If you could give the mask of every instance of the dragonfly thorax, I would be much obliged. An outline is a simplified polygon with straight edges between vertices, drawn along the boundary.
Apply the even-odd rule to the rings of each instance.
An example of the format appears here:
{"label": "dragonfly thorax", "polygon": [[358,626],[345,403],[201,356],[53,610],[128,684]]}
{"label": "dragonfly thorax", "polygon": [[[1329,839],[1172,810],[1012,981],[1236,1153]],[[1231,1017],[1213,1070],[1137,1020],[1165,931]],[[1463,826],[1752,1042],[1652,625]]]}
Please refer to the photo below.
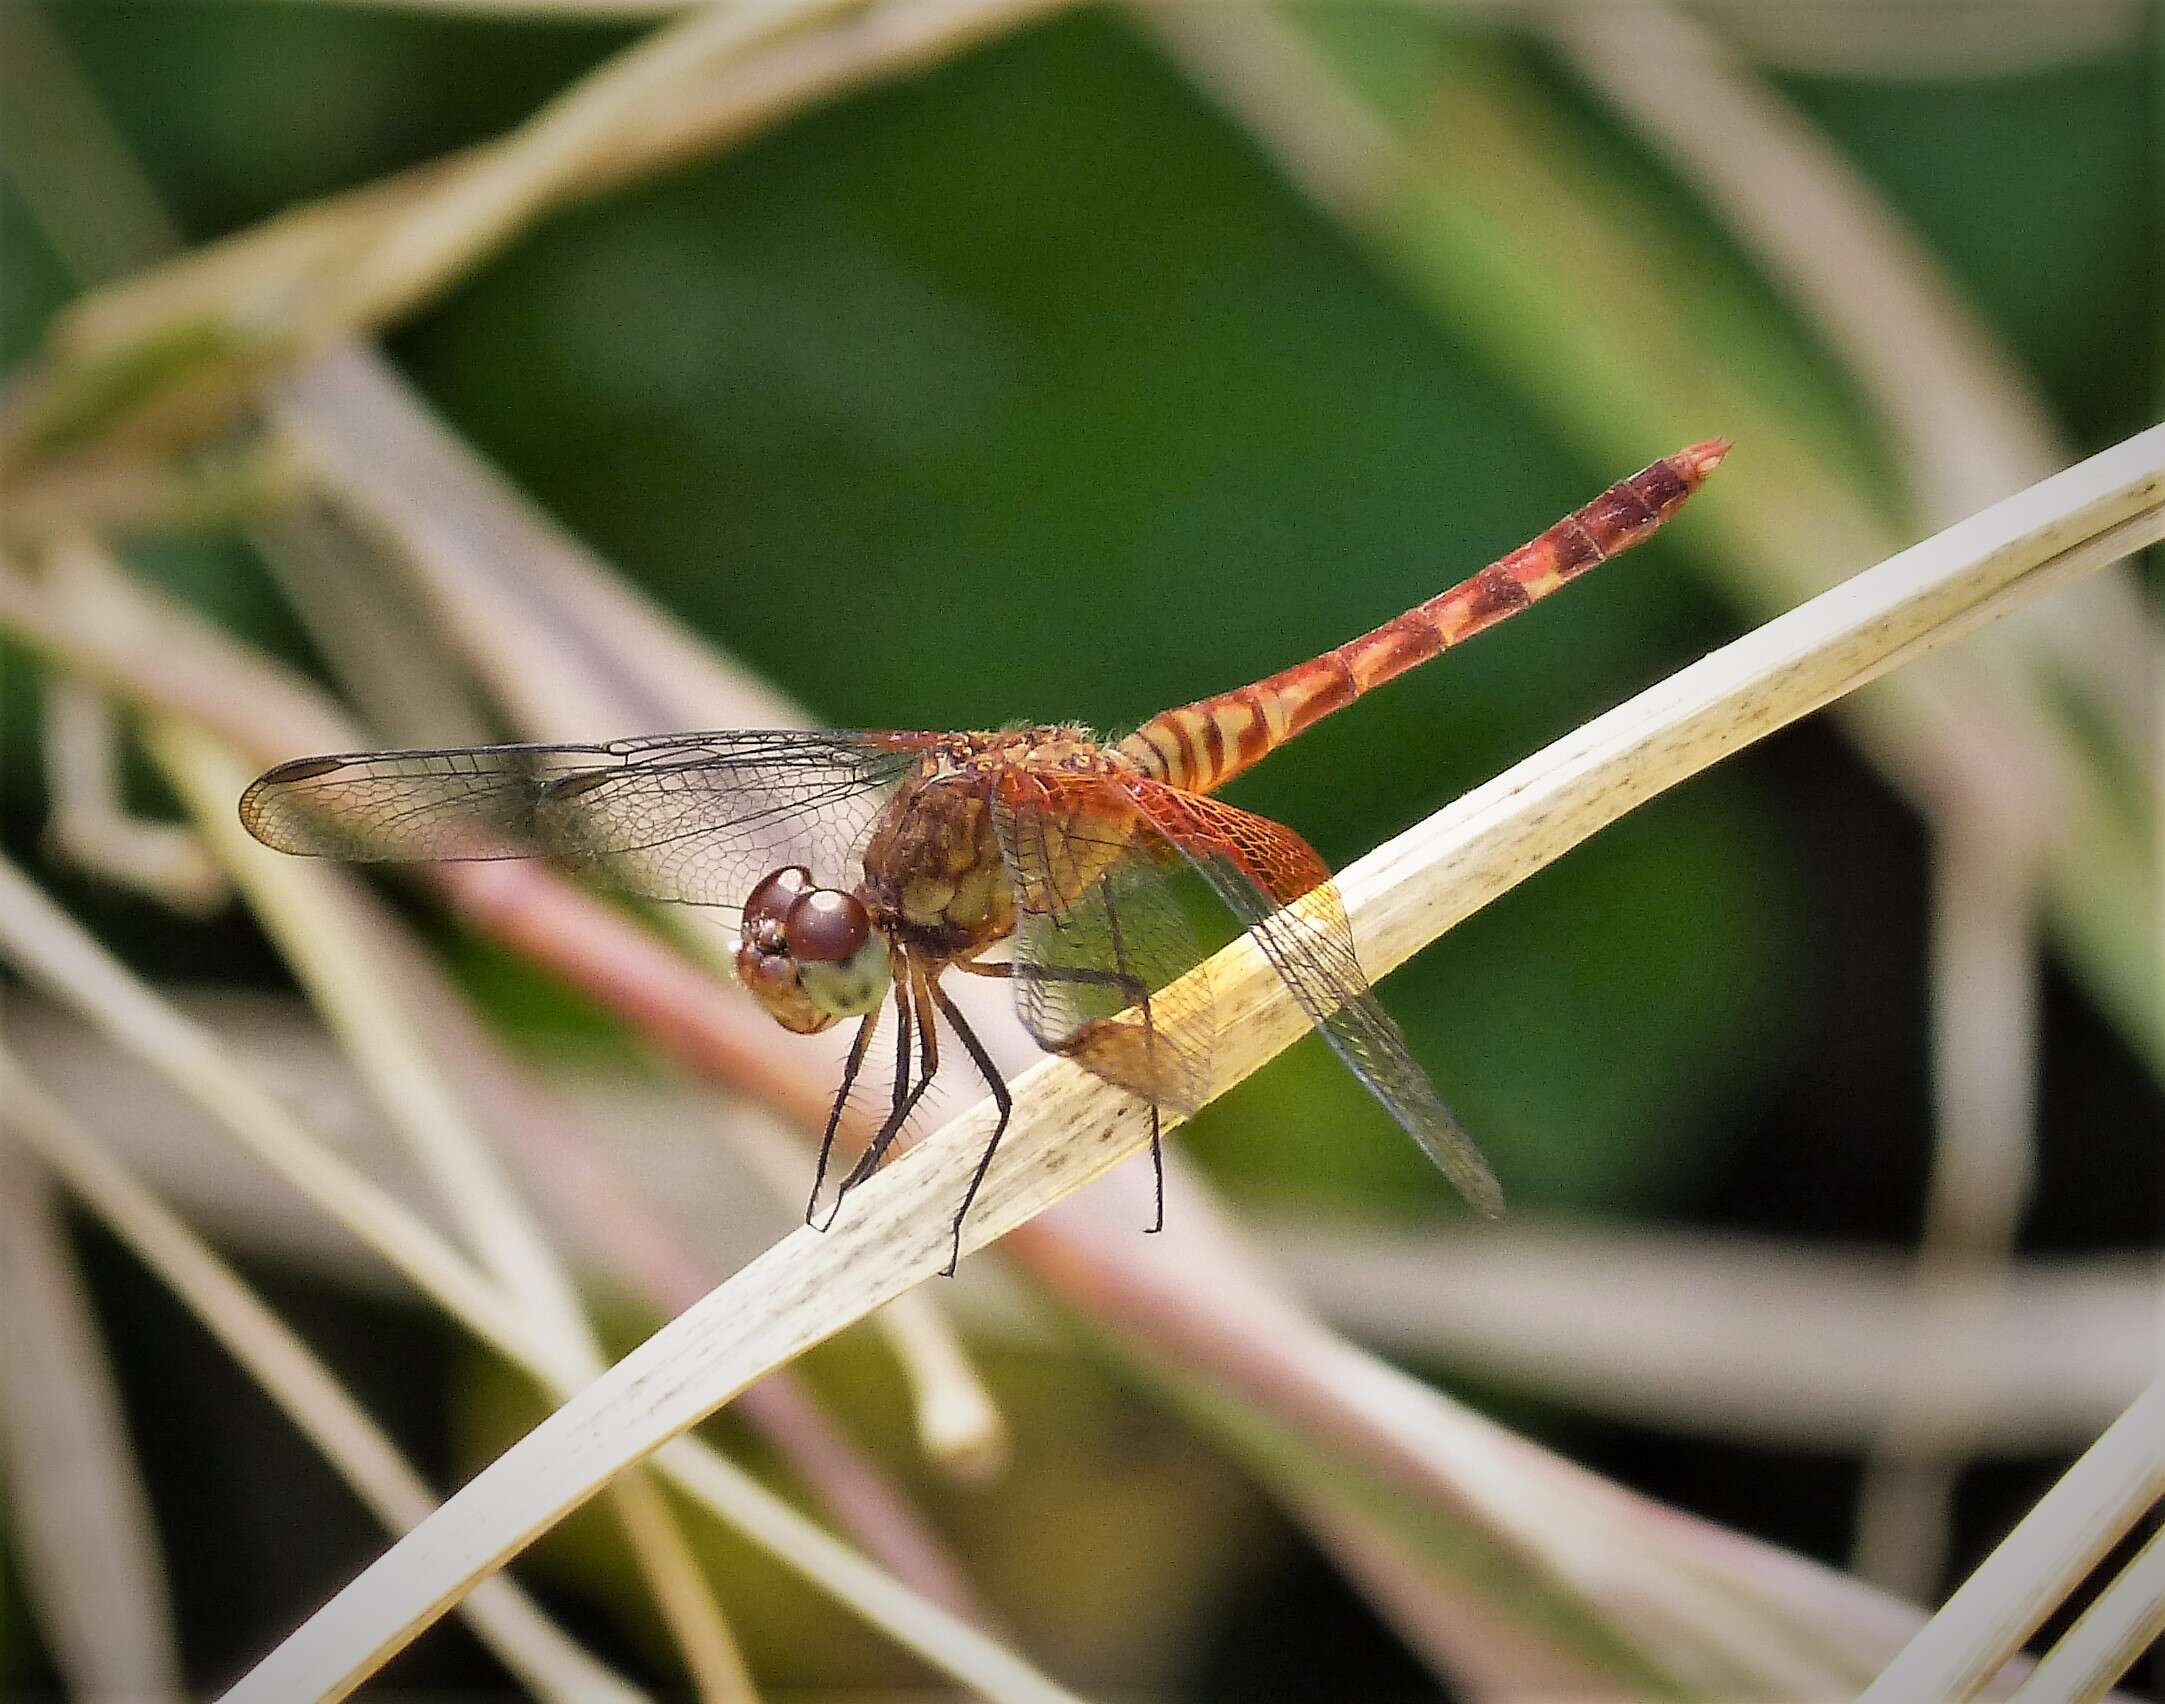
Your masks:
{"label": "dragonfly thorax", "polygon": [[1128,766],[1078,727],[1042,726],[1000,732],[957,734],[930,748],[887,805],[864,848],[862,895],[876,922],[912,950],[936,959],[968,958],[1012,934],[1018,921],[1014,874],[1000,840],[1000,822],[1045,823],[1037,775],[1098,773]]}
{"label": "dragonfly thorax", "polygon": [[873,916],[900,940],[932,958],[969,956],[1013,932],[1014,903],[996,833],[992,773],[934,753],[901,786],[875,826],[864,850],[862,895]]}

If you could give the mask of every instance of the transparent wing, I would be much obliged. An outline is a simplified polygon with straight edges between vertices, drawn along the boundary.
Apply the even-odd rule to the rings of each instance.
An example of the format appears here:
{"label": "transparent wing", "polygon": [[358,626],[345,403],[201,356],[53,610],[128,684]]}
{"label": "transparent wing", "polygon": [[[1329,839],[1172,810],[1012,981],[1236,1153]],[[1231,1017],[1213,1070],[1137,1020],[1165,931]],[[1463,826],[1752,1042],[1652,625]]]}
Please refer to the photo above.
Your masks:
{"label": "transparent wing", "polygon": [[1028,803],[995,802],[994,824],[1018,903],[1018,924],[1011,943],[1017,1011],[1038,1044],[1167,1109],[1190,1114],[1209,1098],[1213,1013],[1201,948],[1177,900],[1175,854],[1140,821],[1122,791],[1098,777],[1033,777]]}
{"label": "transparent wing", "polygon": [[914,761],[917,735],[756,730],[641,737],[590,745],[511,745],[338,755],[295,760],[266,772],[241,797],[240,819],[254,837],[279,851],[373,862],[549,856],[631,894],[659,900],[737,907],[766,872],[784,863],[804,863],[824,885],[853,885],[852,860],[891,790]]}
{"label": "transparent wing", "polygon": [[1358,962],[1351,928],[1323,860],[1297,833],[1275,822],[1144,777],[1124,783],[1143,819],[1198,870],[1254,935],[1266,956],[1341,1059],[1477,1210],[1494,1217],[1502,1212],[1502,1191],[1485,1159],[1445,1106],[1429,1077],[1408,1050],[1402,1032],[1377,1000]]}

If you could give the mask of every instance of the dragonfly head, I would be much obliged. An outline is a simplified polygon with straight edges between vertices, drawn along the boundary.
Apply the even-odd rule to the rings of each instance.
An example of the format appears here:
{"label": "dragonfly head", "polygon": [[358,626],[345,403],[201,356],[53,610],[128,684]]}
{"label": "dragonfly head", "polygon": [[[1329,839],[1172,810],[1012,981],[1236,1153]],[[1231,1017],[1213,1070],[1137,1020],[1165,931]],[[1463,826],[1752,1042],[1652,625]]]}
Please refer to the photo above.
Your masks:
{"label": "dragonfly head", "polygon": [[816,1033],[842,1018],[865,1015],[879,1006],[892,980],[888,948],[861,899],[840,889],[818,887],[804,866],[787,866],[773,871],[759,883],[745,903],[742,939],[736,959],[740,979],[763,1007],[785,1027],[799,1033]]}

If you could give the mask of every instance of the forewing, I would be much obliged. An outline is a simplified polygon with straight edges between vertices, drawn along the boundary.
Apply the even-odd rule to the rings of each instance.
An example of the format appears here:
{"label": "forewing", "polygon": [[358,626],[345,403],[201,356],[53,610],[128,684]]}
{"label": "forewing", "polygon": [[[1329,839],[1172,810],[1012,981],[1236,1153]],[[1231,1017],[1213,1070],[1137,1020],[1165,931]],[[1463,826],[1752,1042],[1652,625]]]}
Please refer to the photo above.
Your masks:
{"label": "forewing", "polygon": [[1350,925],[1323,860],[1300,836],[1284,826],[1203,796],[1138,777],[1128,787],[1142,816],[1198,870],[1256,938],[1268,959],[1338,1055],[1477,1210],[1494,1217],[1502,1212],[1502,1194],[1491,1168],[1442,1102],[1430,1078],[1408,1051],[1402,1032],[1377,1000],[1359,964]]}
{"label": "forewing", "polygon": [[298,760],[270,770],[240,800],[241,821],[257,839],[281,851],[372,862],[547,856],[642,898],[710,905],[740,906],[753,884],[778,864],[804,863],[824,885],[853,885],[852,860],[892,788],[915,759],[909,736],[760,730],[643,737],[590,745],[511,745],[342,755]]}
{"label": "forewing", "polygon": [[1018,924],[1011,943],[1016,1006],[1023,1023],[1040,1045],[1169,1110],[1191,1114],[1208,1099],[1214,1018],[1201,947],[1177,900],[1175,854],[1135,814],[1122,792],[1094,777],[1049,777],[1032,784],[1023,800],[995,802],[994,823],[1018,905]]}

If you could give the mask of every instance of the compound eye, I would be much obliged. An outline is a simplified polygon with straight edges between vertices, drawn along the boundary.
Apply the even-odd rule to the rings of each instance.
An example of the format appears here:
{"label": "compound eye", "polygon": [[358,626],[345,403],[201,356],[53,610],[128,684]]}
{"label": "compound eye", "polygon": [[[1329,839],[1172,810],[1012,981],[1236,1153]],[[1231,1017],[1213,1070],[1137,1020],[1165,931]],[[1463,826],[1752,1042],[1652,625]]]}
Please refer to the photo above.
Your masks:
{"label": "compound eye", "polygon": [[865,906],[851,894],[835,889],[815,889],[798,897],[783,919],[783,941],[790,954],[800,962],[833,963],[851,959],[865,947],[872,933],[871,919]]}
{"label": "compound eye", "polygon": [[780,929],[791,907],[814,888],[809,870],[802,866],[785,866],[772,871],[757,884],[745,902],[743,912],[747,935],[759,923],[770,922]]}
{"label": "compound eye", "polygon": [[812,1008],[831,1018],[861,1017],[879,1006],[891,983],[891,962],[886,940],[870,934],[854,953],[839,959],[794,958],[801,993]]}

